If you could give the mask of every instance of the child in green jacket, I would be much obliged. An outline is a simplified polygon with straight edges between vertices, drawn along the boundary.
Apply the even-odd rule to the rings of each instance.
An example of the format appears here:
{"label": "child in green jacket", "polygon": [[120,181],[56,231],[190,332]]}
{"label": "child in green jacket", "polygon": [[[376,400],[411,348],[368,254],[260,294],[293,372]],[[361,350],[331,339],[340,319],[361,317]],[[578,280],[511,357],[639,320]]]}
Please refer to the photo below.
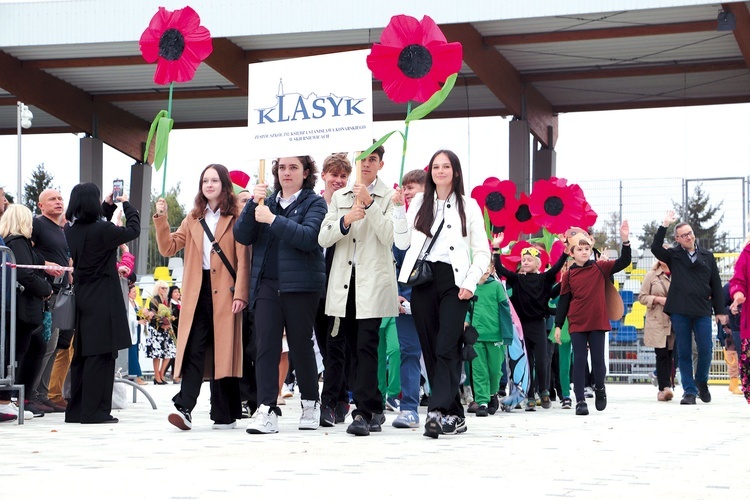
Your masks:
{"label": "child in green jacket", "polygon": [[478,341],[473,345],[478,357],[471,361],[475,401],[479,405],[476,411],[476,417],[484,417],[495,413],[499,405],[497,395],[501,375],[502,365],[505,359],[505,343],[512,340],[512,327],[507,294],[503,285],[491,275],[494,273],[494,267],[491,263],[489,268],[480,279],[476,288],[473,309],[466,317],[465,326],[471,325],[478,331]]}

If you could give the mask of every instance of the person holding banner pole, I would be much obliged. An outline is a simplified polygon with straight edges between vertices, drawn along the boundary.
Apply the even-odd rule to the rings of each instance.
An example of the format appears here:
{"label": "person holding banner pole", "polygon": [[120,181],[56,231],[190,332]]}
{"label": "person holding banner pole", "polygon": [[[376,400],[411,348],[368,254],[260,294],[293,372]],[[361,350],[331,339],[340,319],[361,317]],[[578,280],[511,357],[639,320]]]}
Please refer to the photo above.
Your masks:
{"label": "person holding banner pole", "polygon": [[255,313],[256,371],[258,408],[245,430],[250,434],[269,434],[278,432],[278,417],[282,415],[278,405],[279,362],[282,349],[282,335],[285,330],[290,354],[296,370],[301,396],[302,413],[299,424],[301,431],[318,429],[320,418],[317,367],[312,339],[315,316],[319,299],[325,280],[325,267],[322,250],[318,242],[318,235],[326,210],[325,200],[314,192],[318,168],[310,156],[279,157],[273,162],[274,192],[267,198],[267,184],[261,181],[255,186],[253,200],[248,201],[234,228],[235,240],[244,245],[252,245],[252,264],[250,294],[250,306]]}
{"label": "person holding banner pole", "polygon": [[164,256],[171,256],[184,248],[183,294],[178,329],[174,377],[182,379],[180,390],[172,399],[176,410],[168,416],[169,423],[182,430],[190,430],[192,426],[192,414],[205,376],[210,377],[212,428],[218,430],[233,429],[242,414],[239,379],[242,375],[242,311],[248,303],[248,253],[246,247],[236,242],[232,230],[236,217],[237,209],[233,186],[226,166],[211,163],[201,173],[198,192],[193,209],[175,232],[170,233],[168,222],[168,205],[162,197],[157,201],[154,221],[159,252]]}
{"label": "person holding banner pole", "polygon": [[380,432],[383,421],[383,398],[377,386],[379,328],[383,317],[397,317],[399,308],[394,259],[391,251],[394,240],[392,190],[379,178],[378,173],[383,167],[384,148],[380,146],[357,165],[357,179],[354,186],[338,190],[334,193],[318,239],[322,247],[336,246],[327,289],[326,314],[340,319],[328,338],[328,357],[323,386],[323,403],[328,410],[334,407],[344,379],[344,367],[347,344],[351,342],[355,369],[353,393],[356,410],[352,412],[353,421],[347,429],[347,433],[357,436],[366,436],[373,432]]}

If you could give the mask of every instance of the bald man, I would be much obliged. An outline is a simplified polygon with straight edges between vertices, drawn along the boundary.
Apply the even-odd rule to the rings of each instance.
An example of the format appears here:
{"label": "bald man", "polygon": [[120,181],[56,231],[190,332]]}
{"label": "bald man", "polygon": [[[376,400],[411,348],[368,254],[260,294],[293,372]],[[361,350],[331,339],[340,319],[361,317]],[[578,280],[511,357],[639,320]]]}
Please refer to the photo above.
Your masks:
{"label": "bald man", "polygon": [[[54,189],[48,189],[39,194],[38,206],[42,214],[34,218],[33,224],[32,239],[36,251],[42,254],[47,265],[70,266],[69,251],[63,228],[64,200],[60,192]],[[52,335],[46,345],[47,346],[39,372],[36,377],[32,394],[27,395],[30,404],[42,411],[49,411],[62,412],[65,408],[65,402],[62,396],[61,389],[69,363],[65,365],[62,375],[62,381],[58,380],[57,385],[61,388],[53,401],[49,396],[50,379],[55,359],[55,352],[57,347],[60,331],[53,328]],[[68,278],[63,271],[47,270],[47,279],[51,282],[54,294],[58,292]]]}

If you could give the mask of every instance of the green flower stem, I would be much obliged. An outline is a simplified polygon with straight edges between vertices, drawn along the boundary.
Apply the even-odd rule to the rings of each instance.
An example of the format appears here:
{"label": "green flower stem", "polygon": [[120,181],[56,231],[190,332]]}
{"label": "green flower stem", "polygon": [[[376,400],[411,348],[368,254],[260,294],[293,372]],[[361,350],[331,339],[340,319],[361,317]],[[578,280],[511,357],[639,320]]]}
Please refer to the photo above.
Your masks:
{"label": "green flower stem", "polygon": [[[400,187],[403,177],[404,173],[405,159],[407,150],[407,146],[409,129],[410,122],[405,120],[405,129],[403,139],[402,153],[400,173],[398,180],[398,184]],[[408,100],[407,109],[407,117],[411,113],[412,107],[412,102]]]}
{"label": "green flower stem", "polygon": [[[167,114],[167,118],[171,118],[173,95],[174,82],[171,82],[169,89],[168,105]],[[164,197],[165,195],[166,176],[167,168],[168,152],[165,153],[164,162],[163,179],[162,184],[161,196]]]}

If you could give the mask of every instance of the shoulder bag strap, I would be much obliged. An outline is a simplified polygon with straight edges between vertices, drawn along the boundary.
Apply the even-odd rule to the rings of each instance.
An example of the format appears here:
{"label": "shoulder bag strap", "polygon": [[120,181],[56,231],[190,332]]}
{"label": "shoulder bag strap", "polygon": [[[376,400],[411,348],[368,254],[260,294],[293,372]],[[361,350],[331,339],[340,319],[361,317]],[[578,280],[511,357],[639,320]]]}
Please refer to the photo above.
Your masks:
{"label": "shoulder bag strap", "polygon": [[236,274],[234,268],[233,268],[217,242],[216,242],[212,233],[203,217],[202,216],[199,220],[214,250],[218,255],[222,261],[229,272],[234,281],[236,281]]}
{"label": "shoulder bag strap", "polygon": [[444,223],[444,219],[443,219],[440,224],[438,228],[438,229],[433,237],[423,256],[422,255],[423,260],[429,253],[442,229]]}

